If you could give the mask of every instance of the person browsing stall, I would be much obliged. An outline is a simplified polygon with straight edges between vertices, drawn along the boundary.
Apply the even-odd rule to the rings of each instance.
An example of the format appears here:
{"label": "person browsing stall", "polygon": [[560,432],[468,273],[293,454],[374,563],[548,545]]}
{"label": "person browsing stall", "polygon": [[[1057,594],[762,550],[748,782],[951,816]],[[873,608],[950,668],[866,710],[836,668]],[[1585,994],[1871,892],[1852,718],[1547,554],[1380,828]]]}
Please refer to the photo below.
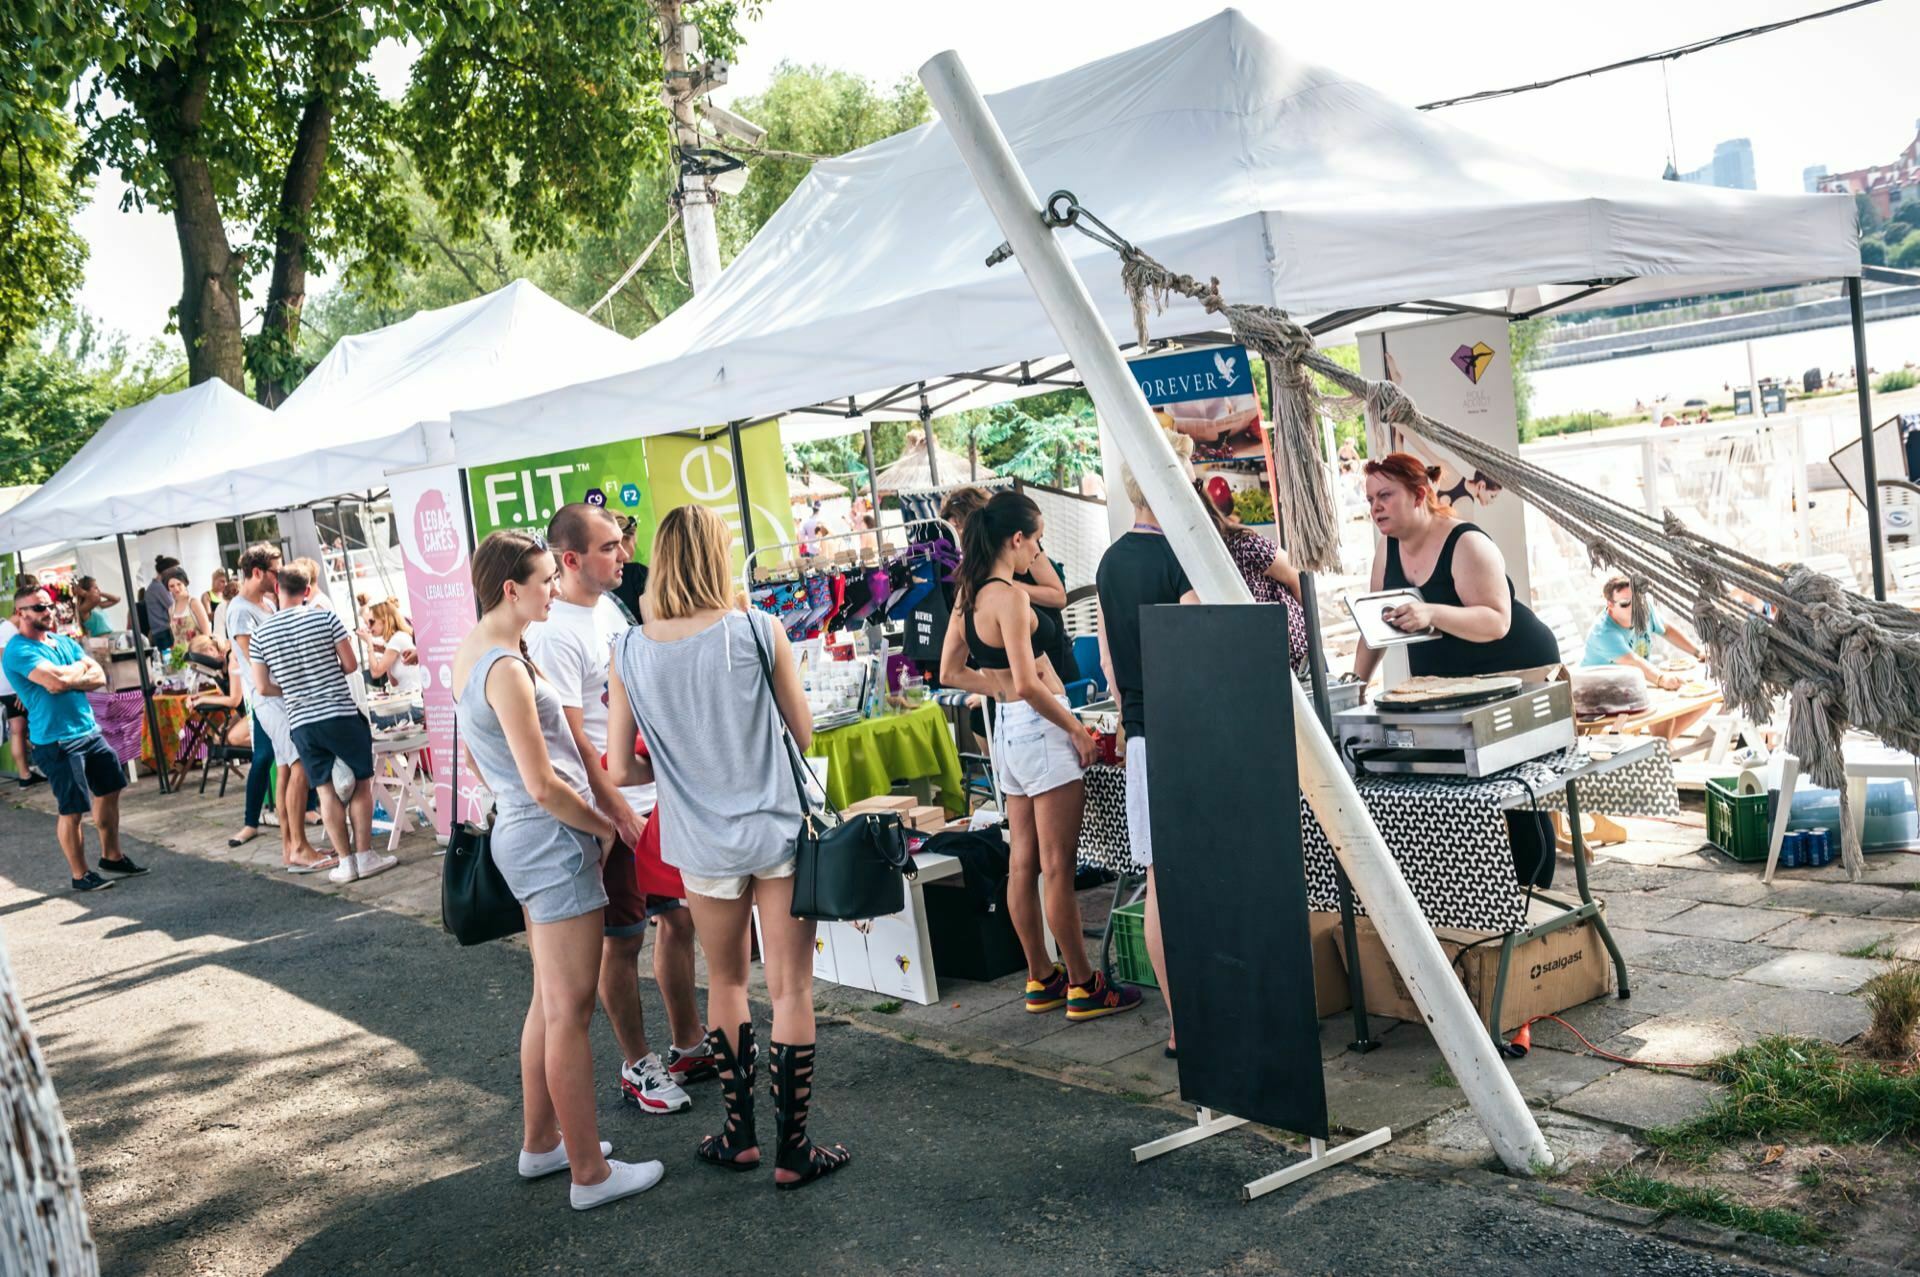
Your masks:
{"label": "person browsing stall", "polygon": [[599,977],[605,905],[601,865],[618,838],[615,822],[593,802],[587,769],[554,689],[529,656],[524,634],[530,624],[548,618],[557,567],[542,538],[525,532],[497,531],[485,538],[472,556],[472,583],[481,618],[456,650],[452,669],[459,739],[497,804],[489,848],[492,861],[525,914],[533,966],[533,992],[519,1042],[524,1119],[519,1171],[528,1180],[570,1169],[570,1205],[583,1211],[651,1189],[664,1175],[662,1163],[609,1161],[610,1146],[599,1141],[589,1029]]}
{"label": "person browsing stall", "polygon": [[[1510,673],[1535,682],[1561,660],[1557,642],[1545,624],[1517,598],[1502,554],[1489,535],[1470,522],[1459,521],[1435,496],[1435,474],[1414,455],[1393,453],[1364,463],[1365,487],[1370,515],[1381,537],[1372,572],[1372,590],[1415,588],[1422,598],[1390,610],[1385,619],[1407,634],[1435,630],[1441,637],[1406,647],[1410,669],[1415,676],[1456,677]],[[1522,884],[1550,887],[1556,859],[1550,817],[1537,811],[1507,812],[1507,821],[1517,877]],[[1378,665],[1382,652],[1361,644],[1356,654],[1354,675],[1365,683]]]}
{"label": "person browsing stall", "polygon": [[170,627],[170,618],[173,607],[173,596],[167,578],[169,573],[180,566],[178,559],[161,554],[155,558],[155,574],[142,591],[140,599],[146,624],[146,632],[154,648],[163,651],[174,645],[174,639]]}
{"label": "person browsing stall", "polygon": [[14,613],[18,630],[0,655],[0,667],[26,709],[33,745],[32,760],[50,783],[57,802],[56,839],[70,867],[72,890],[86,892],[115,885],[86,866],[82,820],[91,807],[101,844],[100,869],[127,877],[148,872],[125,856],[119,843],[119,794],[126,784],[123,766],[98,729],[87,693],[106,687],[106,674],[72,637],[56,633],[51,594],[39,586],[17,587]]}
{"label": "person browsing stall", "polygon": [[1663,623],[1650,598],[1647,605],[1647,626],[1634,630],[1631,619],[1634,593],[1631,581],[1623,574],[1609,577],[1602,587],[1605,608],[1588,633],[1582,665],[1592,667],[1620,664],[1639,670],[1651,682],[1665,690],[1676,690],[1684,681],[1677,675],[1661,670],[1651,662],[1652,639],[1658,635],[1687,655],[1699,659],[1699,649],[1686,634]]}
{"label": "person browsing stall", "polygon": [[275,810],[279,822],[284,870],[300,875],[333,868],[340,862],[333,856],[319,852],[308,838],[305,815],[313,789],[294,747],[283,698],[263,692],[252,662],[252,634],[278,610],[280,551],[268,543],[255,543],[243,553],[238,563],[239,589],[226,612],[226,636],[240,655],[252,720],[252,756],[249,771],[242,828],[227,843],[235,848],[253,840],[261,823],[270,778],[275,786]]}
{"label": "person browsing stall", "polygon": [[[1130,467],[1122,463],[1120,479],[1133,507],[1133,526],[1107,548],[1097,569],[1098,633],[1103,665],[1121,711],[1125,753],[1126,821],[1132,859],[1145,869],[1144,933],[1150,961],[1171,1017],[1171,988],[1167,973],[1151,833],[1147,775],[1148,699],[1143,666],[1141,628],[1145,608],[1200,602]],[[1193,438],[1170,430],[1165,435],[1190,481]],[[1165,1052],[1174,1057],[1177,1042],[1171,1034]]]}
{"label": "person browsing stall", "polygon": [[103,590],[93,576],[87,575],[76,579],[73,592],[76,620],[83,634],[92,637],[111,636],[115,631],[104,609],[121,603],[120,597]]}
{"label": "person browsing stall", "polygon": [[[944,684],[991,696],[999,705],[991,743],[995,775],[1005,797],[1009,839],[1008,913],[1027,960],[1026,1011],[1037,1014],[1065,1006],[1069,1021],[1099,1018],[1136,1009],[1143,997],[1137,987],[1113,984],[1087,960],[1083,945],[1069,941],[1061,945],[1062,964],[1047,955],[1046,928],[1062,939],[1082,936],[1081,917],[1074,889],[1075,859],[1084,804],[1083,770],[1097,757],[1093,739],[1071,712],[1064,688],[1048,654],[1058,639],[1058,623],[1042,615],[1015,579],[1045,557],[1039,545],[1044,522],[1037,504],[1024,494],[1002,491],[965,518],[956,602],[963,624],[949,627],[940,675]],[[965,661],[957,660],[951,638],[956,629],[963,632]]]}
{"label": "person browsing stall", "polygon": [[704,1038],[694,987],[693,923],[678,897],[646,895],[637,874],[636,851],[643,843],[643,828],[655,805],[655,785],[616,786],[601,761],[608,747],[610,661],[614,640],[630,626],[610,593],[620,582],[622,536],[614,517],[601,506],[573,502],[556,511],[547,529],[548,548],[558,561],[556,595],[547,618],[527,627],[529,653],[555,692],[587,772],[596,807],[610,815],[619,836],[602,867],[607,898],[598,995],[623,1056],[619,1072],[623,1098],[648,1114],[670,1114],[690,1108],[692,1101],[649,1042],[639,990],[638,961],[651,920],[658,927],[653,970],[669,1015],[670,1036],[683,1055],[696,1052]]}

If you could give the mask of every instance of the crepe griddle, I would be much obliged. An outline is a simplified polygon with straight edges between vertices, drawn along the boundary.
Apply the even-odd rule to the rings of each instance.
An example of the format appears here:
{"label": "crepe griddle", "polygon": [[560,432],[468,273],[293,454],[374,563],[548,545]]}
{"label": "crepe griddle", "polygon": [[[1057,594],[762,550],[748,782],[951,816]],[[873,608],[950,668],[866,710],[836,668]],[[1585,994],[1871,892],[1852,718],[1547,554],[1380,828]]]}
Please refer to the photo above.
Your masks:
{"label": "crepe griddle", "polygon": [[1511,697],[1522,690],[1523,684],[1521,678],[1500,678],[1498,686],[1467,689],[1456,693],[1427,694],[1415,700],[1400,701],[1394,698],[1393,692],[1384,692],[1374,698],[1374,706],[1382,712],[1399,713],[1418,713],[1456,710],[1494,702]]}

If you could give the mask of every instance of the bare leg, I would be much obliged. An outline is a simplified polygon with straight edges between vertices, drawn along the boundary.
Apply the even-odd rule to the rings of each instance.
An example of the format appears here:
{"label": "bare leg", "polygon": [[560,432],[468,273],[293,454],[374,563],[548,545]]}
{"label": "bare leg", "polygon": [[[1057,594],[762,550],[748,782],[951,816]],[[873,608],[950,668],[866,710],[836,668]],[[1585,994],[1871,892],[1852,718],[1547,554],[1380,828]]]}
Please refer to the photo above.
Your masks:
{"label": "bare leg", "polygon": [[672,1045],[691,1048],[699,1043],[705,1032],[698,1010],[695,988],[695,928],[691,912],[686,907],[668,910],[656,916],[653,958],[653,970],[667,1014]]}
{"label": "bare leg", "polygon": [[[279,768],[285,784],[277,799],[283,842],[289,863],[312,863],[326,858],[311,843],[306,833],[305,814],[312,788],[303,765],[297,762]],[[335,851],[351,847],[350,843],[336,839],[331,843]]]}
{"label": "bare leg", "polygon": [[604,914],[597,910],[560,922],[530,925],[529,933],[543,1022],[543,1057],[546,1088],[559,1128],[564,1135],[575,1184],[590,1185],[602,1182],[612,1173],[599,1147],[592,1063],[588,1033],[598,979]]}
{"label": "bare leg", "polygon": [[627,1064],[632,1064],[650,1053],[638,987],[638,957],[644,942],[644,931],[631,936],[604,936],[598,984],[599,999]]}
{"label": "bare leg", "polygon": [[522,1033],[520,1059],[523,1094],[523,1149],[538,1153],[551,1152],[560,1142],[560,1128],[546,1080],[545,1057],[545,1023],[539,983],[536,979]]}
{"label": "bare leg", "polygon": [[11,748],[17,776],[22,780],[27,779],[31,773],[32,763],[29,749],[27,719],[23,716],[12,716],[9,721]]}
{"label": "bare leg", "polygon": [[[1145,938],[1151,965],[1161,990],[1163,1000],[1168,1010],[1171,1024],[1171,1002],[1170,987],[1167,977],[1154,868],[1148,865],[1146,876],[1147,884],[1144,914]],[[1175,1046],[1175,1038],[1170,1029],[1168,1046]]]}
{"label": "bare leg", "polygon": [[[752,898],[725,900],[693,894],[687,898],[698,940],[708,966],[708,1020],[736,1053],[739,1049],[738,1026],[752,1021],[747,993],[748,953]],[[745,1164],[757,1163],[761,1157],[758,1148],[741,1150],[734,1160]]]}
{"label": "bare leg", "polygon": [[354,844],[350,841],[347,810],[330,781],[321,785],[318,790],[322,816],[331,844],[344,856]]}
{"label": "bare leg", "polygon": [[59,846],[69,865],[71,877],[77,879],[85,876],[88,871],[85,859],[82,825],[82,817],[77,815],[58,815],[56,825],[56,833]]}
{"label": "bare leg", "polygon": [[92,805],[93,814],[102,848],[102,859],[110,861],[122,859],[123,855],[120,843],[120,791],[94,797]]}
{"label": "bare leg", "polygon": [[[371,782],[366,779],[358,779],[348,809],[355,853],[366,853],[372,850],[373,796]],[[330,783],[325,787],[327,793],[335,793]]]}
{"label": "bare leg", "polygon": [[1033,820],[1038,836],[1040,866],[1044,876],[1044,904],[1047,921],[1060,947],[1072,984],[1083,987],[1092,980],[1093,969],[1087,957],[1081,915],[1074,887],[1075,863],[1083,805],[1083,782],[1077,780],[1032,798]]}
{"label": "bare leg", "polygon": [[1039,852],[1033,800],[1029,797],[1008,795],[1006,799],[1009,828],[1009,874],[1007,884],[1008,915],[1025,954],[1030,980],[1044,981],[1052,977],[1053,961],[1047,953],[1038,892]]}

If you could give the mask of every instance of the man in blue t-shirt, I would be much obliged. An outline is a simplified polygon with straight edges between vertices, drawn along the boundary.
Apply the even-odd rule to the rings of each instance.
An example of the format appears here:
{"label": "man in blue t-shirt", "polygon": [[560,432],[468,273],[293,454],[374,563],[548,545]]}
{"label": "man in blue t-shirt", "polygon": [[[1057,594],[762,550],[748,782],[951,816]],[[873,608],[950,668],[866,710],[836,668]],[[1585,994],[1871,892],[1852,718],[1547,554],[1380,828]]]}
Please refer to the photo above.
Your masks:
{"label": "man in blue t-shirt", "polygon": [[1698,648],[1683,632],[1666,627],[1649,599],[1647,627],[1637,630],[1630,627],[1634,587],[1624,575],[1614,575],[1603,584],[1606,608],[1588,633],[1582,666],[1626,665],[1640,670],[1651,683],[1668,690],[1678,689],[1682,681],[1678,676],[1660,670],[1650,660],[1652,638],[1659,635],[1680,651],[1697,659],[1700,655]]}
{"label": "man in blue t-shirt", "polygon": [[18,631],[0,655],[0,667],[27,711],[33,763],[47,776],[57,800],[57,839],[70,867],[74,891],[93,891],[115,885],[86,866],[82,820],[91,805],[102,848],[100,870],[129,877],[147,872],[124,855],[119,845],[119,791],[127,784],[121,762],[99,732],[86,693],[106,686],[105,674],[72,637],[56,633],[51,597],[44,589],[29,585],[15,590],[15,621]]}

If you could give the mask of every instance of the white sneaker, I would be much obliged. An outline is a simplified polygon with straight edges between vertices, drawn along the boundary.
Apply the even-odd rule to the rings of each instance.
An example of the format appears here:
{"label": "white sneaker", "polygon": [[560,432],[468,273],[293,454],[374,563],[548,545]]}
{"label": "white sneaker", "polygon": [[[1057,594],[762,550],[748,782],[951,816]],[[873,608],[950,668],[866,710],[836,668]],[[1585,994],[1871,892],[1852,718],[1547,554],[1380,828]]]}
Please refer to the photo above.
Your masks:
{"label": "white sneaker", "polygon": [[609,1160],[611,1173],[607,1179],[596,1185],[583,1185],[575,1183],[570,1186],[570,1202],[574,1210],[583,1211],[643,1192],[659,1183],[664,1174],[664,1166],[659,1160],[631,1163]]}
{"label": "white sneaker", "polygon": [[328,881],[337,885],[345,885],[356,881],[360,875],[355,862],[357,858],[351,854],[339,857],[339,862],[327,875]]}
{"label": "white sneaker", "polygon": [[691,1108],[691,1098],[672,1078],[656,1052],[630,1065],[622,1065],[620,1075],[623,1098],[649,1114],[668,1114]]}
{"label": "white sneaker", "polygon": [[[522,1149],[519,1155],[518,1172],[522,1178],[535,1179],[570,1168],[570,1158],[562,1141],[554,1149],[544,1153],[535,1153]],[[600,1141],[600,1151],[603,1158],[612,1152],[611,1142]]]}
{"label": "white sneaker", "polygon": [[357,854],[353,857],[358,870],[358,876],[363,879],[371,877],[395,867],[398,863],[397,857],[389,854],[371,851]]}

